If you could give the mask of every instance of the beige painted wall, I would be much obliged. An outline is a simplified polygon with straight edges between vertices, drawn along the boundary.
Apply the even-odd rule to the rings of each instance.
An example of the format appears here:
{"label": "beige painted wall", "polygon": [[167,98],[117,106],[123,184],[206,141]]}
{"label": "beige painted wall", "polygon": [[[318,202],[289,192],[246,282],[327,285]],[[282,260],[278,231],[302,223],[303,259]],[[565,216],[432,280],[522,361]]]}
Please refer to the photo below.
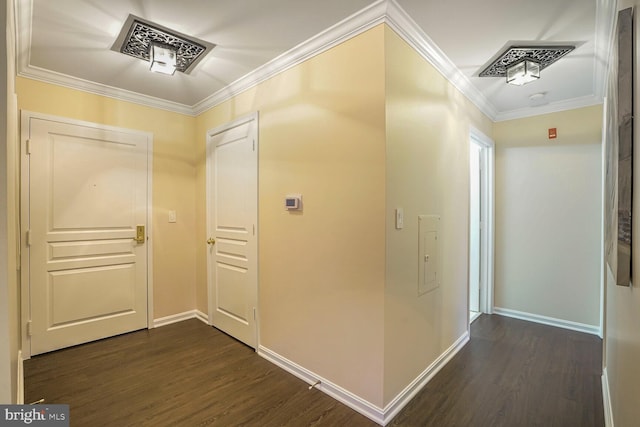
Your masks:
{"label": "beige painted wall", "polygon": [[[600,250],[602,209],[601,204],[601,174],[602,106],[595,106],[570,111],[496,123],[494,136],[496,145],[495,166],[495,278],[494,303],[497,307],[599,327],[600,319]],[[557,127],[558,139],[552,140],[547,139],[547,128]]]}
{"label": "beige painted wall", "polygon": [[[563,145],[573,145],[600,144],[602,137],[602,104],[588,107],[541,115],[520,119],[497,122],[494,126],[496,149],[524,147],[549,147]],[[557,139],[548,140],[548,128],[557,128]]]}
{"label": "beige painted wall", "polygon": [[[613,419],[616,426],[624,427],[637,425],[640,415],[639,397],[640,393],[640,281],[638,272],[640,271],[640,239],[635,225],[632,246],[632,276],[633,287],[617,287],[612,275],[607,273],[606,296],[605,360],[612,407]],[[640,200],[640,174],[636,165],[640,165],[640,121],[636,115],[634,119],[634,162],[635,166],[633,196],[634,200]],[[635,69],[640,70],[640,20],[638,16],[639,0],[621,0],[618,9],[635,6]],[[636,75],[634,83],[635,112],[640,111],[640,78]],[[634,203],[633,224],[640,224],[640,210],[637,203]]]}
{"label": "beige painted wall", "polygon": [[[388,403],[468,330],[467,300],[469,177],[468,157],[470,124],[490,137],[492,133],[492,122],[473,105],[425,60],[421,57],[392,30],[387,28],[385,42],[386,68],[387,139],[386,178],[386,233],[387,247],[385,299],[385,356],[384,403]],[[420,214],[440,215],[440,288],[418,297],[418,218]],[[401,207],[404,211],[404,228],[396,231],[394,210]]]}
{"label": "beige painted wall", "polygon": [[[153,230],[152,235],[153,255],[154,319],[191,310],[195,307],[195,179],[196,175],[195,162],[195,118],[171,112],[151,108],[24,78],[17,78],[18,107],[22,110],[59,116],[103,124],[151,132],[154,136],[153,169]],[[177,223],[168,223],[168,210],[177,210]]]}
{"label": "beige painted wall", "polygon": [[[244,114],[259,110],[259,271],[260,291],[259,296],[261,345],[316,373],[376,405],[382,405],[383,339],[383,304],[385,256],[385,225],[384,40],[384,26],[379,26],[315,57],[202,114],[197,120],[198,150],[198,292],[198,308],[206,308],[205,207],[205,132]],[[283,209],[283,197],[290,192],[303,194],[304,212],[292,215]]]}

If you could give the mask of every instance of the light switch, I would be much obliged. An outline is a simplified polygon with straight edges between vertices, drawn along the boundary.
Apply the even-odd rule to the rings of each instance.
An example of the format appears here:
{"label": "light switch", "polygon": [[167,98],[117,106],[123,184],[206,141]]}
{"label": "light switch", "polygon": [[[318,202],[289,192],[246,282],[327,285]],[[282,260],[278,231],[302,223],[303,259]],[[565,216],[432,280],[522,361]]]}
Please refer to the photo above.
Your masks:
{"label": "light switch", "polygon": [[398,229],[402,229],[404,225],[404,217],[403,208],[397,208],[395,211],[395,228]]}
{"label": "light switch", "polygon": [[169,223],[176,223],[176,211],[174,210],[170,210],[168,214],[169,219]]}

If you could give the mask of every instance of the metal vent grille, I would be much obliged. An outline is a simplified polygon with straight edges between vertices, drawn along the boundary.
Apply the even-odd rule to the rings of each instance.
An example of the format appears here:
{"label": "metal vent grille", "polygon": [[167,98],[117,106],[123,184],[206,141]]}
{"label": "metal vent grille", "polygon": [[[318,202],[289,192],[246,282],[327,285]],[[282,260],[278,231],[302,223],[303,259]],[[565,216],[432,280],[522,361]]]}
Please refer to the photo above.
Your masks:
{"label": "metal vent grille", "polygon": [[566,45],[562,46],[512,46],[502,53],[483,70],[479,74],[480,77],[505,77],[507,68],[511,65],[526,59],[532,60],[540,65],[540,70],[542,70],[575,49],[575,46]]}
{"label": "metal vent grille", "polygon": [[190,37],[142,19],[130,14],[112,48],[112,50],[146,61],[150,61],[150,47],[152,43],[156,43],[175,48],[177,52],[176,57],[176,70],[188,74],[195,66],[216,45]]}

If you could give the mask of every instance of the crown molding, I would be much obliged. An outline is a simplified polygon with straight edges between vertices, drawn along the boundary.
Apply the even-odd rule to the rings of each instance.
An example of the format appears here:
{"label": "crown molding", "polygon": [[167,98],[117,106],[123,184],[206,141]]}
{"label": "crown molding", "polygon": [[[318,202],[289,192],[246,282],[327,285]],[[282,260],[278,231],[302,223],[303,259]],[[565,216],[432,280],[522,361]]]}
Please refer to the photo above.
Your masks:
{"label": "crown molding", "polygon": [[593,105],[601,103],[603,98],[608,54],[613,38],[613,28],[615,21],[615,3],[608,0],[597,0],[596,45],[596,61],[594,77],[594,95],[536,107],[530,107],[501,113],[471,82],[395,0],[379,0],[286,52],[193,105],[182,104],[50,71],[30,65],[30,56],[32,13],[32,0],[15,0],[18,25],[17,75],[138,104],[191,116],[196,116],[279,74],[384,22],[392,29],[420,55],[437,69],[441,74],[482,112],[494,122],[545,114]]}
{"label": "crown molding", "polygon": [[556,102],[534,107],[530,107],[498,113],[493,122],[498,122],[535,116],[560,112],[570,110],[588,107],[596,105],[602,104],[603,100],[602,98],[595,95],[589,95],[587,96]]}
{"label": "crown molding", "polygon": [[351,15],[328,29],[305,41],[260,67],[237,80],[194,105],[194,113],[199,114],[222,103],[272,77],[338,45],[384,22],[387,8],[387,0],[380,0]]}
{"label": "crown molding", "polygon": [[16,34],[16,56],[17,72],[18,76],[22,70],[29,67],[30,57],[32,18],[32,0],[14,0],[14,12],[16,16],[15,20],[17,29]]}
{"label": "crown molding", "polygon": [[122,101],[126,101],[140,105],[173,112],[190,116],[196,116],[192,107],[184,104],[177,103],[131,91],[117,88],[58,73],[32,66],[29,66],[25,69],[18,69],[19,76],[66,87]]}
{"label": "crown molding", "polygon": [[36,67],[30,64],[30,53],[32,26],[32,0],[15,0],[16,11],[18,23],[17,54],[17,75],[23,77],[58,85],[119,100],[126,101],[150,107],[192,116],[196,115],[192,107],[187,105],[169,101],[154,97],[94,82]]}
{"label": "crown molding", "polygon": [[386,22],[393,30],[426,60],[432,64],[443,76],[489,118],[495,121],[498,112],[493,104],[473,85],[468,77],[462,73],[446,55],[395,0],[388,0],[388,8]]}

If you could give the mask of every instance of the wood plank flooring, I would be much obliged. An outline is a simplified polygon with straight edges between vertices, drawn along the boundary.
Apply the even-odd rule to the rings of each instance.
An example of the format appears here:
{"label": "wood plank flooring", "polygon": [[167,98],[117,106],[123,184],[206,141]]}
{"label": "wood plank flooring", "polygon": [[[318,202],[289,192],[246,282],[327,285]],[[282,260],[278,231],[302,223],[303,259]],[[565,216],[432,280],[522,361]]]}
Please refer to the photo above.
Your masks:
{"label": "wood plank flooring", "polygon": [[601,388],[602,341],[596,336],[495,315],[483,315],[472,323],[471,341],[444,367],[389,425],[396,426],[459,426],[514,427],[529,426],[560,427],[604,427],[604,417]]}
{"label": "wood plank flooring", "polygon": [[[261,358],[251,349],[197,320],[190,320],[155,329],[140,331],[35,357],[25,362],[25,402],[46,398],[46,403],[66,403],[70,405],[71,426],[376,426],[373,422],[317,390],[308,390],[307,384]],[[594,336],[502,317],[483,315],[473,323],[471,341],[404,409],[389,425],[398,426],[510,426],[603,427],[604,423],[600,385],[601,340]]]}

